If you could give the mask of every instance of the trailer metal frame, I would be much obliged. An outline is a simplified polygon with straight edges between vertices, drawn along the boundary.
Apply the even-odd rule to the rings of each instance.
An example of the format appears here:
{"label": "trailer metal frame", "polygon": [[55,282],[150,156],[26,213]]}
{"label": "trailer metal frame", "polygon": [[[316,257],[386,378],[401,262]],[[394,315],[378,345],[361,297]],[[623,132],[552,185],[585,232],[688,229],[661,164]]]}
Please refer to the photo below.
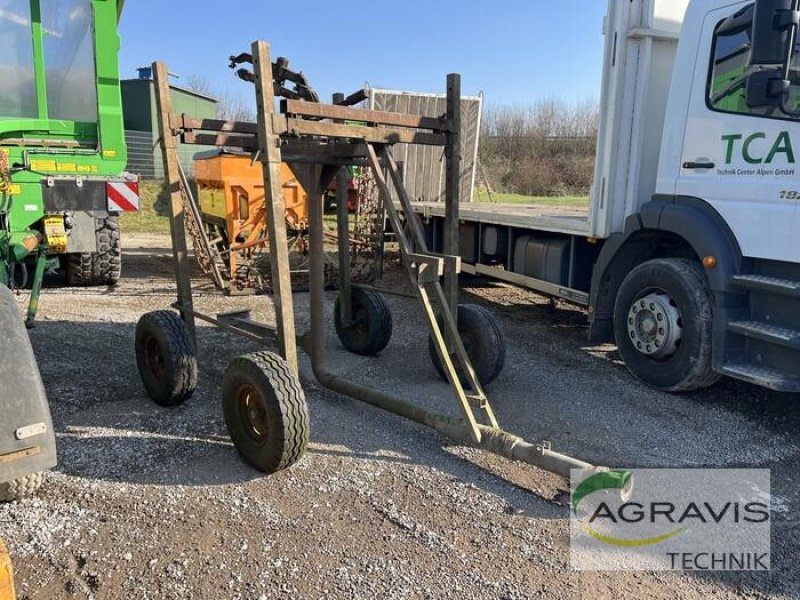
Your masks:
{"label": "trailer metal frame", "polygon": [[[592,464],[554,451],[548,442],[532,444],[501,429],[458,332],[456,320],[461,261],[459,255],[459,129],[461,87],[460,76],[452,73],[447,79],[448,112],[439,119],[359,109],[343,105],[348,100],[338,94],[339,105],[290,100],[282,101],[279,114],[275,110],[275,88],[269,44],[263,41],[252,44],[252,73],[246,79],[255,85],[258,117],[257,124],[198,119],[171,114],[167,65],[154,63],[159,129],[171,201],[170,219],[178,302],[172,306],[180,312],[196,348],[196,318],[266,345],[278,344],[280,354],[296,375],[298,371],[297,343],[280,172],[280,162],[288,162],[310,198],[310,332],[299,339],[310,357],[315,378],[325,387],[432,428],[457,441],[569,477],[571,469],[599,469]],[[352,382],[329,371],[325,361],[324,235],[322,193],[346,165],[368,166],[375,177],[384,207],[398,239],[403,261],[421,304],[446,376],[461,412],[462,419],[432,412],[391,394]],[[269,231],[269,242],[276,320],[275,328],[251,321],[247,313],[229,313],[213,317],[194,310],[186,241],[184,188],[177,155],[178,143],[234,147],[252,152],[263,164]],[[397,143],[427,144],[444,147],[447,162],[446,229],[443,254],[429,253],[421,221],[413,209],[390,148]],[[348,215],[341,202],[337,215],[343,320],[349,320],[351,285],[349,276]],[[392,201],[392,186],[401,200],[399,210]]]}

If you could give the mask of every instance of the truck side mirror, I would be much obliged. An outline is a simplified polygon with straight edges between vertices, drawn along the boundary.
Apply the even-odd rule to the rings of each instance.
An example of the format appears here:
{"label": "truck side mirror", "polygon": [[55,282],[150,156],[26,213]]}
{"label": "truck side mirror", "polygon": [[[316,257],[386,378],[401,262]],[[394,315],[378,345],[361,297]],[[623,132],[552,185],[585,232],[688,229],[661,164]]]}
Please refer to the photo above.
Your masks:
{"label": "truck side mirror", "polygon": [[751,49],[750,66],[751,73],[746,77],[746,104],[752,108],[761,107],[778,107],[785,111],[791,85],[788,78],[791,58],[800,22],[800,11],[798,11],[798,0],[755,0],[751,37],[752,45]]}
{"label": "truck side mirror", "polygon": [[793,36],[792,25],[797,25],[796,0],[757,0],[754,7],[752,34],[751,66],[783,65],[790,51],[790,46]]}
{"label": "truck side mirror", "polygon": [[757,71],[747,76],[746,81],[745,101],[748,106],[752,108],[767,107],[782,107],[790,89],[789,81],[784,79],[782,73],[779,69]]}

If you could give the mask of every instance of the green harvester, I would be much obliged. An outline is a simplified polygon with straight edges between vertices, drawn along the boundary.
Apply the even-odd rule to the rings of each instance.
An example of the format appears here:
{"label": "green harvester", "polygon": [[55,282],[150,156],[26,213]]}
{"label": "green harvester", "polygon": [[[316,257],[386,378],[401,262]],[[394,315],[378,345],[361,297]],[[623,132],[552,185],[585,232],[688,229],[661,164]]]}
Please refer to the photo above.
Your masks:
{"label": "green harvester", "polygon": [[110,285],[116,283],[121,274],[121,251],[117,216],[122,212],[138,209],[138,180],[125,172],[127,160],[120,89],[118,55],[120,46],[117,25],[123,2],[119,0],[0,0],[0,284],[10,287],[30,285],[33,291],[28,322],[35,314],[42,277],[48,268],[63,268],[69,285]]}
{"label": "green harvester", "polygon": [[127,161],[119,78],[117,26],[123,0],[0,0],[0,358],[0,501],[11,501],[34,492],[42,480],[42,473],[56,465],[55,438],[47,400],[36,360],[12,290],[31,287],[27,324],[32,327],[44,276],[47,270],[63,269],[69,285],[113,285],[121,274],[121,249],[117,216],[122,212],[139,209],[138,180],[125,172]]}

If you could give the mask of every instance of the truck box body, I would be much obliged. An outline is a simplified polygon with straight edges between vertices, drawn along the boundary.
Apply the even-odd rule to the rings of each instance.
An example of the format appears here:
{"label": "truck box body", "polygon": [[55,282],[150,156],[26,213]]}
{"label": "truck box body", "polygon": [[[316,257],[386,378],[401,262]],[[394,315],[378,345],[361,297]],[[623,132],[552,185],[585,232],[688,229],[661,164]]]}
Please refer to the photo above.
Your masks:
{"label": "truck box body", "polygon": [[601,98],[601,110],[595,174],[589,213],[591,234],[598,238],[607,238],[611,233],[623,231],[625,219],[651,198],[655,190],[664,122],[681,25],[690,0],[636,0],[631,2],[611,2],[604,26],[605,44]]}

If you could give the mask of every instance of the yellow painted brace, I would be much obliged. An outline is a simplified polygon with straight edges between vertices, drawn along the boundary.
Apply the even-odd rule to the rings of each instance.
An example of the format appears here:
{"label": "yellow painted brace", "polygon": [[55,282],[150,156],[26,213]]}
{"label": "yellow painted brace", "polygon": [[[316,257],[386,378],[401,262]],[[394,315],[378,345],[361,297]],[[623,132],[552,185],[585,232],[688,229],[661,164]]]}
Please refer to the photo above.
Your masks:
{"label": "yellow painted brace", "polygon": [[10,556],[7,548],[2,540],[0,540],[0,600],[16,600],[16,596],[13,575],[13,570]]}

